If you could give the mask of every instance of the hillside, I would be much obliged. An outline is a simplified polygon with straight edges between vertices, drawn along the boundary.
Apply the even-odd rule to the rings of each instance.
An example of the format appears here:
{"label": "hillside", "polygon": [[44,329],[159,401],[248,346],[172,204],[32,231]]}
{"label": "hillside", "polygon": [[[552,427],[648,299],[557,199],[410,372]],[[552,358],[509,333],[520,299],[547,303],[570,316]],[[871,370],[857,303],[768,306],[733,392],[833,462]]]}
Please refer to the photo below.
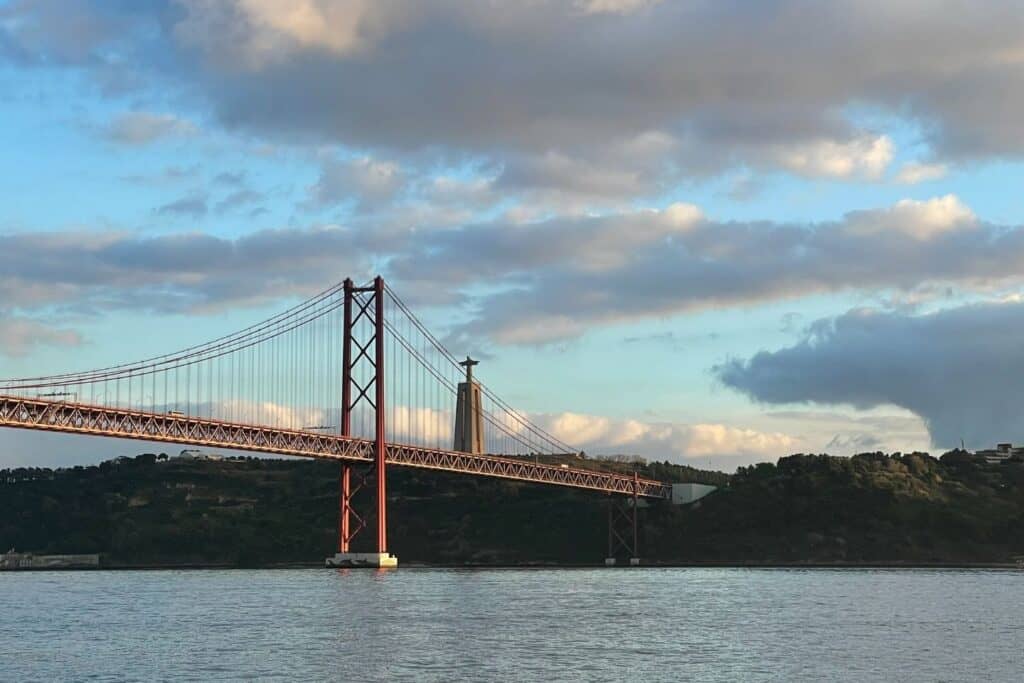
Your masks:
{"label": "hillside", "polygon": [[740,469],[731,479],[729,488],[707,498],[692,509],[659,508],[647,527],[649,539],[647,547],[661,556],[684,560],[711,560],[727,562],[884,562],[941,563],[1005,562],[1014,555],[1024,554],[1024,462],[994,465],[954,451],[937,460],[925,454],[891,455],[872,453],[848,457],[796,455],[780,459],[777,465],[765,464]]}
{"label": "hillside", "polygon": [[[879,453],[846,458],[798,455],[740,470],[732,476],[666,464],[587,463],[675,481],[705,481],[723,488],[691,507],[656,505],[642,510],[642,555],[646,560],[668,562],[1003,562],[1024,551],[1024,462],[990,466],[956,452],[937,459],[921,454],[887,456]],[[319,562],[332,551],[337,515],[337,464],[313,461],[245,458],[224,461],[164,460],[148,454],[95,466],[53,470],[27,469],[0,471],[0,547],[43,553],[100,552],[114,565],[195,564],[261,565],[296,562]],[[603,496],[558,488],[397,468],[389,470],[389,540],[403,562],[447,563],[600,562],[607,544]],[[371,534],[360,537],[365,549]]]}

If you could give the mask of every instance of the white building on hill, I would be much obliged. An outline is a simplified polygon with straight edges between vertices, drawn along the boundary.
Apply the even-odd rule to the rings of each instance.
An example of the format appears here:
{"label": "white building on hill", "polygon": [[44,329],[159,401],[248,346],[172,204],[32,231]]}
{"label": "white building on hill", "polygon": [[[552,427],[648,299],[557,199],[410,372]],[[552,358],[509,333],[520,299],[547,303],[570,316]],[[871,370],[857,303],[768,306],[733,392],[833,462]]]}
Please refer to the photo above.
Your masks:
{"label": "white building on hill", "polygon": [[219,454],[206,452],[196,449],[183,449],[178,456],[179,459],[194,460],[219,461],[224,460],[224,456]]}
{"label": "white building on hill", "polygon": [[992,464],[997,464],[1005,462],[1015,457],[1024,457],[1024,447],[1015,447],[1010,443],[999,443],[995,449],[980,450],[976,452],[976,455],[984,457],[987,463]]}

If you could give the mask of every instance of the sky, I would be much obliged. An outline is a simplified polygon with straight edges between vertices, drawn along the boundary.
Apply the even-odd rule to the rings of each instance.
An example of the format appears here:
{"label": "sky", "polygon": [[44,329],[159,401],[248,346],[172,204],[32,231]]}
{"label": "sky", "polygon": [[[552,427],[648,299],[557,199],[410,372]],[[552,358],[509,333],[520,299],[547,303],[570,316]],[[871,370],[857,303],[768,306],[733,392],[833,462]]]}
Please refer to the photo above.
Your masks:
{"label": "sky", "polygon": [[[1024,440],[1019,372],[1024,366],[1024,125],[1024,3],[740,0],[532,0],[522,3],[397,0],[0,0],[0,378],[83,370],[174,351],[241,329],[343,279],[381,274],[456,354],[483,357],[477,376],[562,439],[591,453],[627,453],[725,470],[798,452],[932,451]],[[85,463],[140,450],[140,444],[5,430],[0,433],[0,465]]]}

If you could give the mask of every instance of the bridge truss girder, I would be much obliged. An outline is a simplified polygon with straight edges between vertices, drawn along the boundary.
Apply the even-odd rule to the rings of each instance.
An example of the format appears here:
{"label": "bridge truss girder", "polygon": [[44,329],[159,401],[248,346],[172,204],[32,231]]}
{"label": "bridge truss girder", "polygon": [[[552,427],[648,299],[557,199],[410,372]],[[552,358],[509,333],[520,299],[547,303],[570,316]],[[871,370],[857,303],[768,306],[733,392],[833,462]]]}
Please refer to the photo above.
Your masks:
{"label": "bridge truss girder", "polygon": [[[374,440],[213,420],[209,419],[12,396],[0,396],[0,426],[170,443],[342,461],[352,463],[369,463],[374,460],[376,444]],[[671,486],[662,482],[620,474],[538,463],[531,460],[493,455],[471,454],[387,442],[385,452],[387,464],[584,489],[619,495],[655,499],[670,499]]]}

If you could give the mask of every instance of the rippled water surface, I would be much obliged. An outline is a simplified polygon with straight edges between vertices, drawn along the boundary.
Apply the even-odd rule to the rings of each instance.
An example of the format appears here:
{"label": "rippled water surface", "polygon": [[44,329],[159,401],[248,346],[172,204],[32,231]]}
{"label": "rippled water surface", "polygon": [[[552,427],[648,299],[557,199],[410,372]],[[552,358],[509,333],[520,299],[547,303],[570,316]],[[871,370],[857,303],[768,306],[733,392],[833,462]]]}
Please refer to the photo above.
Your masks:
{"label": "rippled water surface", "polygon": [[1024,571],[653,569],[573,570],[476,570],[402,569],[392,572],[311,570],[0,573],[0,680],[504,680],[527,681],[576,680],[898,680],[909,681],[1024,680]]}

